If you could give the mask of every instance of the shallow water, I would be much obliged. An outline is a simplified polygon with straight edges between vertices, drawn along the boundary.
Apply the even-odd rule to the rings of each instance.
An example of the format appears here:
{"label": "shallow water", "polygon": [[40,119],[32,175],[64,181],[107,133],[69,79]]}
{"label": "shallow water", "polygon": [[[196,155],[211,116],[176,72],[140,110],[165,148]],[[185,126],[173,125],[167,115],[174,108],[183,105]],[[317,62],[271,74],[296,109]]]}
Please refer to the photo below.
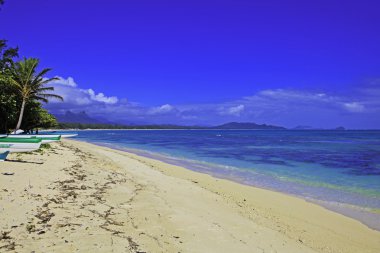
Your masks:
{"label": "shallow water", "polygon": [[[365,216],[366,210],[380,209],[380,131],[309,131],[284,130],[277,131],[255,130],[102,130],[100,131],[80,131],[77,139],[146,155],[195,170],[247,184],[296,195],[312,201],[320,203],[335,210],[353,206],[360,209],[360,215],[355,211],[351,213],[346,210],[344,214],[360,219],[356,216]],[[369,211],[370,218],[366,217],[364,222],[374,228],[380,229],[380,224],[374,224],[372,215]],[[375,220],[380,217],[376,214]]]}

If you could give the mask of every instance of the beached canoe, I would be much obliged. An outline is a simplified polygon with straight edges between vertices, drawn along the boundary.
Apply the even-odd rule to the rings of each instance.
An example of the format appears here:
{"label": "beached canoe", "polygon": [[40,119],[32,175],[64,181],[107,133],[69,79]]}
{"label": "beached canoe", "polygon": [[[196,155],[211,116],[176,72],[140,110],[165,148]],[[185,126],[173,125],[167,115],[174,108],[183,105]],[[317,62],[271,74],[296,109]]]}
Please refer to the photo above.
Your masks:
{"label": "beached canoe", "polygon": [[47,137],[57,136],[61,136],[61,138],[69,138],[78,136],[78,134],[49,134],[49,133],[44,131],[43,133],[47,133],[45,134],[32,134],[30,135],[35,136],[40,137],[38,138],[49,136]]}
{"label": "beached canoe", "polygon": [[[69,138],[78,136],[78,134],[59,134],[61,137],[62,138]],[[58,136],[58,134],[35,134],[33,135],[36,136],[40,138],[40,137],[51,136]]]}
{"label": "beached canoe", "polygon": [[78,134],[58,134],[60,135],[56,134],[37,134],[33,135],[32,133],[32,136],[35,136],[39,138],[51,137],[55,136],[53,137],[61,136],[61,138],[68,138],[78,136]]}
{"label": "beached canoe", "polygon": [[61,135],[8,135],[8,137],[15,138],[40,138],[42,140],[42,144],[50,143],[53,142],[60,141],[61,137]]}
{"label": "beached canoe", "polygon": [[13,137],[16,136],[23,136],[21,137],[30,136],[34,136],[38,138],[52,137],[56,137],[61,136],[61,138],[69,138],[78,136],[78,134],[15,134],[11,133],[13,134],[8,135]]}
{"label": "beached canoe", "polygon": [[64,138],[69,138],[78,136],[78,134],[62,134],[61,137]]}
{"label": "beached canoe", "polygon": [[8,151],[11,153],[20,152],[28,152],[33,151],[39,149],[43,141],[39,138],[20,138],[4,137],[0,137],[0,153]]}
{"label": "beached canoe", "polygon": [[4,151],[6,152],[0,152],[0,162],[4,161],[9,153],[9,151]]}

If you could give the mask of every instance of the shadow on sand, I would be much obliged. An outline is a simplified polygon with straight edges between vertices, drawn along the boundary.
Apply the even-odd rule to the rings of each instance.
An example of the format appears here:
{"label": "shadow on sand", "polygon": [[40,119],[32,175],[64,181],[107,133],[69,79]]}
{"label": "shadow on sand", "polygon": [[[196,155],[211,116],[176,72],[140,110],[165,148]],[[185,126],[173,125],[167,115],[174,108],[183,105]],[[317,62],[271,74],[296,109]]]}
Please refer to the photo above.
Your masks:
{"label": "shadow on sand", "polygon": [[19,160],[13,160],[7,159],[4,161],[11,162],[22,163],[37,164],[43,164],[43,162],[34,162]]}

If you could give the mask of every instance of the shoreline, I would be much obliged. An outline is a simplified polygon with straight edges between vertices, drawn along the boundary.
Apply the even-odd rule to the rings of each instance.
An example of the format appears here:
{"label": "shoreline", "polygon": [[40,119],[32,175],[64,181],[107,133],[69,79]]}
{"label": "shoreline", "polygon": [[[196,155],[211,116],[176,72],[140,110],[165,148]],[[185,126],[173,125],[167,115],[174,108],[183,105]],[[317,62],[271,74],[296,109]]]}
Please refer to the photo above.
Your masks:
{"label": "shoreline", "polygon": [[44,129],[40,131],[47,131],[63,131],[61,132],[68,131],[111,131],[116,130],[114,131],[127,130],[152,130],[156,131],[163,130],[198,130],[205,131],[203,130],[224,131],[252,131],[256,130],[263,131],[312,131],[380,131],[380,129],[347,129],[343,130],[331,129],[295,129],[291,128],[279,129],[224,129],[202,128],[188,128],[190,129],[184,128],[176,128],[172,129],[166,128],[162,129],[158,128],[154,129],[135,128],[135,129],[131,128],[119,129],[106,129],[108,128],[100,129],[89,128],[83,129],[79,129],[74,128],[70,129]]}
{"label": "shoreline", "polygon": [[80,141],[65,140],[40,154],[11,155],[10,160],[0,164],[1,173],[10,171],[16,173],[12,176],[0,176],[1,191],[0,200],[4,218],[0,222],[0,231],[10,231],[7,239],[0,240],[0,249],[16,248],[17,252],[28,252],[39,248],[38,252],[61,252],[68,247],[85,251],[91,250],[97,252],[126,249],[130,252],[211,252],[251,252],[255,250],[286,252],[380,252],[379,232],[367,227],[360,222],[328,210],[320,206],[286,194],[239,184],[228,180],[215,178],[209,175],[134,154]]}
{"label": "shoreline", "polygon": [[244,181],[243,178],[231,177],[224,174],[209,170],[201,169],[198,164],[192,163],[195,161],[188,161],[158,153],[141,149],[131,148],[99,142],[91,142],[84,140],[74,140],[95,145],[100,147],[104,147],[124,152],[130,153],[150,159],[156,160],[186,169],[191,171],[208,175],[215,178],[227,180],[238,184],[280,193],[302,199],[308,202],[313,203],[334,212],[356,220],[368,227],[375,230],[380,231],[380,209],[378,209],[345,203],[338,202],[334,201],[322,200],[295,194],[268,187],[260,186]]}

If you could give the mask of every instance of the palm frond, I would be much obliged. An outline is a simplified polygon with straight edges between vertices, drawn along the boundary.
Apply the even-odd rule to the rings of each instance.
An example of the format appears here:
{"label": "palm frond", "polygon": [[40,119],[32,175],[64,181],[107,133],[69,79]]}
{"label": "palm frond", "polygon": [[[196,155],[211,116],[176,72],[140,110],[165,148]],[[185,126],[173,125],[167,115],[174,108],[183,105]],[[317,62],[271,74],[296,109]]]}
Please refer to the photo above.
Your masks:
{"label": "palm frond", "polygon": [[40,96],[34,96],[33,98],[40,101],[44,101],[42,102],[47,103],[49,102],[48,99],[45,98]]}
{"label": "palm frond", "polygon": [[52,70],[49,68],[45,68],[47,69],[44,69],[36,75],[34,79],[36,80],[40,78],[43,78],[44,74],[45,75],[50,71]]}
{"label": "palm frond", "polygon": [[35,94],[34,97],[41,97],[46,99],[50,98],[54,98],[62,101],[64,100],[63,97],[59,96],[60,95],[53,94],[39,93],[40,94]]}
{"label": "palm frond", "polygon": [[57,80],[61,80],[59,78],[55,77],[47,79],[41,79],[41,81],[39,81],[39,85],[41,86],[45,84],[47,84],[51,82]]}
{"label": "palm frond", "polygon": [[25,66],[27,69],[25,78],[26,78],[25,82],[26,82],[33,79],[33,76],[35,72],[35,70],[39,62],[39,60],[35,58],[31,58],[27,60],[27,59],[24,60]]}
{"label": "palm frond", "polygon": [[54,87],[51,86],[45,87],[45,85],[51,82],[60,79],[56,77],[50,78],[43,78],[51,69],[48,68],[44,69],[38,73],[36,73],[36,69],[40,60],[33,58],[24,58],[23,60],[18,62],[14,63],[11,69],[11,75],[12,83],[19,92],[24,100],[29,100],[31,99],[40,100],[47,103],[49,98],[53,98],[63,100],[63,98],[56,94],[44,93],[50,91],[54,91]]}
{"label": "palm frond", "polygon": [[43,88],[39,88],[38,87],[37,92],[41,92],[49,90],[50,91],[54,91],[54,87],[41,87]]}

